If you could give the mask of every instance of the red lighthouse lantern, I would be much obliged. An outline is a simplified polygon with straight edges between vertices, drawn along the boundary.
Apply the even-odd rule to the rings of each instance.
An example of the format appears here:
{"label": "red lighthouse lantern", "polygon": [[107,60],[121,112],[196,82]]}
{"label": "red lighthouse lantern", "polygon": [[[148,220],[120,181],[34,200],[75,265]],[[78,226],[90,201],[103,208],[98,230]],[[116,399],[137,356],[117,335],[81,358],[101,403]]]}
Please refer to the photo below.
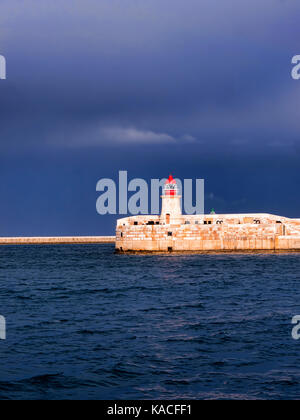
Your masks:
{"label": "red lighthouse lantern", "polygon": [[176,181],[173,177],[174,176],[170,175],[165,184],[164,191],[164,195],[167,196],[177,196],[178,194],[178,187]]}

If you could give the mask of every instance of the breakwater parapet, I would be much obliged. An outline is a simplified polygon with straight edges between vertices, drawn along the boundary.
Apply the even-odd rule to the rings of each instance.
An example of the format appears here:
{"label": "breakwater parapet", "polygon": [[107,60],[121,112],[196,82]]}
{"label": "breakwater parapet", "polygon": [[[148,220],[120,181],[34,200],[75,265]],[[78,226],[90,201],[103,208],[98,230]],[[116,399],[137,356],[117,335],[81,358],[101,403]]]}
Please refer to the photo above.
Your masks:
{"label": "breakwater parapet", "polygon": [[57,237],[0,237],[0,245],[31,245],[38,244],[36,245],[57,244],[90,244],[115,243],[115,236],[59,236]]}

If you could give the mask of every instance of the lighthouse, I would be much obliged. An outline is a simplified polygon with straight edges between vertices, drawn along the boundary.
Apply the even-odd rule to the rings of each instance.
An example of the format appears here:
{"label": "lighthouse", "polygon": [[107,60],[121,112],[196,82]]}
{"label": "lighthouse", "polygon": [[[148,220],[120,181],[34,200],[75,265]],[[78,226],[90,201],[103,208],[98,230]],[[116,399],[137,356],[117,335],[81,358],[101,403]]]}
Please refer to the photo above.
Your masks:
{"label": "lighthouse", "polygon": [[181,208],[181,197],[179,194],[178,187],[175,179],[170,175],[165,184],[163,191],[163,195],[161,196],[162,200],[162,209],[160,219],[160,223],[169,225],[170,224],[176,224],[181,222],[182,211]]}
{"label": "lighthouse", "polygon": [[116,252],[208,252],[267,251],[273,252],[282,251],[300,252],[300,219],[292,219],[275,215],[260,213],[232,214],[216,214],[213,209],[210,214],[182,214],[181,205],[181,195],[180,182],[175,180],[171,174],[168,179],[162,183],[163,189],[161,215],[138,215],[122,218],[117,221],[116,236]]}

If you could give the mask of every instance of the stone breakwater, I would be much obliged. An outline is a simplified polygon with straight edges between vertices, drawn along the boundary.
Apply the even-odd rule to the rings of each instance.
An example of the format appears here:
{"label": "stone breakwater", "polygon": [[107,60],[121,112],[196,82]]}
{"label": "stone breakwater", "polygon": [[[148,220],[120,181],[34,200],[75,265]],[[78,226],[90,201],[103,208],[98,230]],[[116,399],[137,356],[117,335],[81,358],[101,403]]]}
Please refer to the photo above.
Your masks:
{"label": "stone breakwater", "polygon": [[54,244],[92,244],[111,243],[115,243],[115,236],[75,236],[73,237],[68,237],[0,237],[0,245],[31,245],[35,244],[39,245]]}
{"label": "stone breakwater", "polygon": [[205,252],[210,251],[214,252],[221,251],[229,252],[234,251],[300,251],[300,219],[293,219],[267,214],[217,214],[212,215],[197,215],[189,216],[183,215],[169,218],[158,216],[135,216],[118,220],[116,232],[116,250],[122,252],[130,251],[137,252],[141,251],[150,252],[196,251]]}

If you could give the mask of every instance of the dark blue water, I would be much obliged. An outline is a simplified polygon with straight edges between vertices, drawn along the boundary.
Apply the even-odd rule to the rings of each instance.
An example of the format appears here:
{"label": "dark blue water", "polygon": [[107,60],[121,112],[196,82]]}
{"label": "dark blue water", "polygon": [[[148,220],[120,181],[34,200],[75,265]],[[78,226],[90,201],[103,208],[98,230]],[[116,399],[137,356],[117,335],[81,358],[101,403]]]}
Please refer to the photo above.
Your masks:
{"label": "dark blue water", "polygon": [[190,399],[233,398],[300,398],[300,342],[291,338],[291,318],[300,313],[300,254],[266,255],[115,255],[113,245],[61,246],[0,247],[0,313],[7,318],[7,341],[0,341],[0,399],[148,399],[185,398]]}

